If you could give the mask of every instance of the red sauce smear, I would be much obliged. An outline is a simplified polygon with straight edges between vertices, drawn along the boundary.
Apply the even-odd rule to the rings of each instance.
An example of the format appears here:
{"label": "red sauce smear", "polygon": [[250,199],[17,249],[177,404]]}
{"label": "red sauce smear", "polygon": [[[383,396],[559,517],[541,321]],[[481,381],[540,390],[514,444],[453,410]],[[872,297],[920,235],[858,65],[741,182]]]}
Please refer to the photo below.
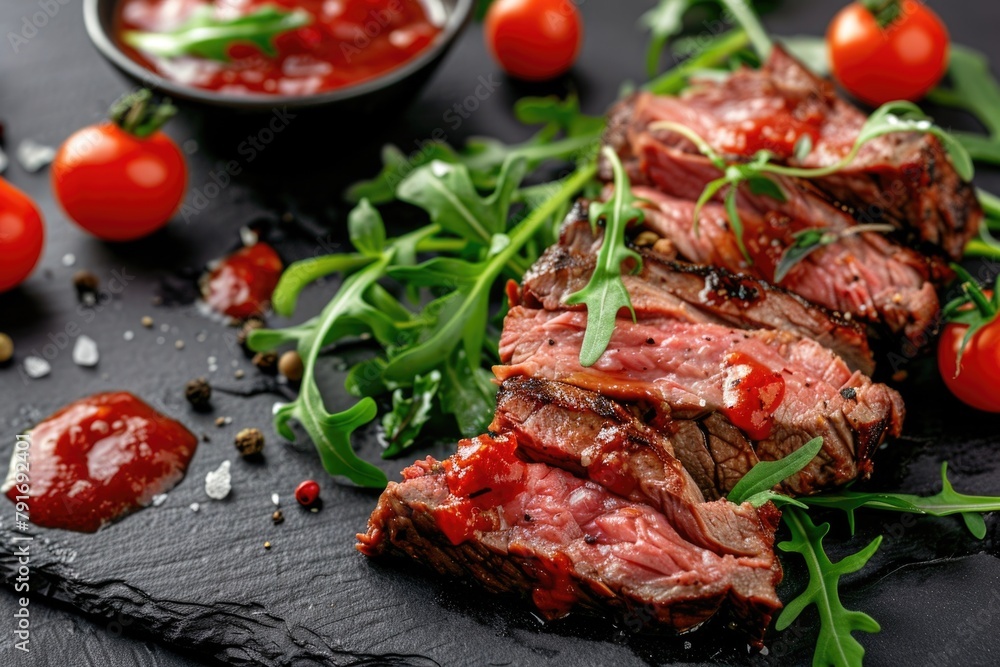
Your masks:
{"label": "red sauce smear", "polygon": [[495,438],[484,436],[461,441],[456,455],[442,462],[446,481],[453,497],[452,501],[438,508],[435,517],[439,527],[452,543],[456,545],[474,536],[475,532],[493,528],[493,519],[483,514],[482,510],[492,508],[502,504],[524,489],[525,463],[516,455],[517,443],[512,436],[502,435]]}
{"label": "red sauce smear", "polygon": [[[27,459],[29,463],[27,504],[30,521],[35,525],[85,532],[94,532],[106,524],[149,504],[154,496],[168,491],[181,480],[197,445],[198,439],[180,423],[161,414],[129,392],[99,393],[73,402],[32,428]],[[6,490],[7,498],[16,503],[23,490],[16,485]]]}
{"label": "red sauce smear", "polygon": [[802,107],[797,108],[791,107],[794,103],[789,101],[784,109],[767,112],[745,120],[720,127],[709,140],[713,147],[722,152],[749,157],[761,150],[768,150],[783,160],[790,158],[795,154],[796,143],[804,136],[808,136],[814,144],[818,142],[820,134],[820,127],[824,120],[823,114],[818,110],[805,111]]}
{"label": "red sauce smear", "polygon": [[775,372],[742,352],[733,352],[727,356],[722,412],[732,424],[741,429],[753,440],[763,440],[770,436],[773,426],[773,414],[781,404],[785,391],[785,382],[780,373]]}
{"label": "red sauce smear", "polygon": [[269,306],[271,297],[283,270],[283,263],[273,248],[261,241],[252,246],[242,248],[223,260],[209,274],[202,287],[204,301],[216,311],[238,320],[265,313]]}
{"label": "red sauce smear", "polygon": [[380,76],[413,59],[430,45],[442,29],[431,21],[431,14],[420,0],[232,0],[214,3],[216,17],[235,18],[269,5],[287,9],[303,9],[312,16],[311,24],[279,35],[273,40],[277,55],[270,58],[252,44],[235,44],[229,48],[230,62],[221,62],[189,56],[167,59],[141,53],[124,44],[120,36],[125,31],[167,32],[180,26],[199,8],[209,4],[199,0],[125,0],[119,2],[115,22],[115,35],[120,47],[139,63],[164,77],[190,86],[232,94],[253,94],[301,96],[342,88]]}
{"label": "red sauce smear", "polygon": [[564,554],[558,553],[552,559],[536,561],[533,568],[538,584],[532,591],[532,600],[541,613],[549,620],[565,617],[579,601],[579,594],[572,573],[572,564],[569,558]]}

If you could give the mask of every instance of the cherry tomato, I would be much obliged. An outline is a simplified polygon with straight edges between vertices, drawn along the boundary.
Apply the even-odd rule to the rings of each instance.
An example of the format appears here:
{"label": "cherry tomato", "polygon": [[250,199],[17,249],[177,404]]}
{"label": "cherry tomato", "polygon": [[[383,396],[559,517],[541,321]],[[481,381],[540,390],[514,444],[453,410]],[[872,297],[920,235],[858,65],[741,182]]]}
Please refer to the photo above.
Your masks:
{"label": "cherry tomato", "polygon": [[833,75],[847,91],[860,100],[875,106],[894,100],[919,100],[940,81],[947,68],[949,41],[948,32],[939,18],[921,2],[914,0],[902,0],[898,5],[898,16],[882,27],[875,15],[859,2],[852,3],[839,12],[828,27],[827,39]]}
{"label": "cherry tomato", "polygon": [[946,385],[955,396],[968,405],[987,412],[1000,413],[1000,393],[997,386],[997,380],[1000,376],[1000,318],[996,318],[978,330],[965,347],[959,369],[957,362],[961,343],[969,327],[963,324],[947,324],[940,340],[938,350],[939,368]]}
{"label": "cherry tomato", "polygon": [[485,21],[485,30],[487,45],[493,56],[507,73],[518,78],[535,81],[550,79],[568,71],[578,55],[582,39],[582,21],[578,10],[571,0],[497,0],[490,5]]}
{"label": "cherry tomato", "polygon": [[31,273],[41,255],[44,241],[44,228],[41,215],[34,203],[27,195],[4,180],[0,178],[0,292],[6,291],[21,283]]}
{"label": "cherry tomato", "polygon": [[59,150],[53,163],[52,180],[56,197],[69,217],[86,230],[102,239],[120,241],[143,237],[164,226],[180,206],[185,193],[187,176],[184,157],[174,142],[159,130],[145,138],[138,137],[110,122],[82,129],[69,137]]}

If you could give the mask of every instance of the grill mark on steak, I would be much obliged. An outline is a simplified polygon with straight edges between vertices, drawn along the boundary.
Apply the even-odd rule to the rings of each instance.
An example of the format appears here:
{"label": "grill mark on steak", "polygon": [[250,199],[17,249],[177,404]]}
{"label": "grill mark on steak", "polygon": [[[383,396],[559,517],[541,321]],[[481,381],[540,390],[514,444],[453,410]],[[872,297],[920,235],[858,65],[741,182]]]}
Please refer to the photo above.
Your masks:
{"label": "grill mark on steak", "polygon": [[[803,339],[789,332],[737,330],[718,325],[664,319],[635,322],[620,317],[605,354],[591,367],[580,366],[579,354],[586,326],[586,313],[578,311],[546,311],[517,306],[508,312],[500,344],[501,365],[493,368],[499,380],[521,375],[562,382],[603,394],[609,398],[650,407],[665,419],[698,419],[727,410],[726,385],[732,354],[740,354],[783,378],[784,396],[775,408],[769,435],[752,441],[754,451],[760,460],[777,460],[800,447],[813,437],[823,437],[825,446],[815,461],[781,487],[789,493],[807,494],[869,475],[871,468],[870,453],[887,435],[899,435],[903,414],[902,400],[895,391],[851,370],[839,357],[810,339]],[[854,389],[856,398],[848,401],[840,392],[846,388]],[[716,429],[712,431],[725,443],[732,440]],[[644,344],[649,337],[659,341],[657,345]]]}
{"label": "grill mark on steak", "polygon": [[[635,143],[652,121],[671,120],[687,125],[719,151],[747,159],[759,148],[768,148],[778,162],[811,168],[833,165],[848,153],[866,119],[862,112],[838,96],[830,83],[816,77],[779,46],[760,70],[743,68],[722,82],[702,81],[677,98],[638,93],[618,104],[610,116],[605,142],[619,152],[632,174],[637,173],[640,159]],[[812,181],[830,197],[853,208],[862,222],[883,221],[896,225],[908,238],[937,247],[953,259],[960,258],[968,241],[975,236],[984,216],[971,184],[961,181],[937,137],[923,133],[898,133],[869,140],[849,166],[833,174]],[[804,160],[798,161],[793,148],[801,135],[809,135],[814,146]],[[672,136],[671,145],[692,153],[696,150],[688,141]],[[761,144],[743,128],[760,129],[766,140]],[[769,128],[783,129],[772,136],[766,136]],[[602,174],[607,175],[607,165],[602,165]]]}
{"label": "grill mark on steak", "polygon": [[[806,190],[795,188],[794,179],[781,179],[783,189],[792,194],[784,204],[740,190],[738,201],[745,242],[755,262],[748,266],[722,204],[712,201],[700,209],[698,234],[693,229],[694,197],[717,173],[709,163],[698,156],[679,154],[686,165],[664,163],[650,168],[658,189],[634,186],[635,195],[646,200],[646,226],[670,240],[686,260],[720,266],[770,281],[782,255],[794,241],[794,232],[809,228],[844,230],[855,225],[853,220]],[[879,325],[923,345],[935,324],[940,305],[932,279],[948,271],[914,250],[901,246],[883,234],[866,233],[848,236],[835,243],[819,248],[795,265],[779,285],[833,311],[850,315],[853,320]],[[697,179],[696,187],[663,194],[662,182],[678,182],[672,177],[675,171],[685,172],[688,180]],[[711,169],[703,177],[686,168],[692,161]],[[660,172],[665,164],[671,176]]]}
{"label": "grill mark on steak", "polygon": [[[530,598],[550,619],[576,610],[645,619],[651,623],[681,631],[693,629],[726,607],[740,617],[742,627],[758,645],[773,613],[781,606],[773,588],[781,576],[773,566],[773,554],[759,558],[717,554],[684,540],[653,507],[615,496],[601,486],[542,463],[509,463],[506,451],[517,443],[511,435],[482,437],[460,443],[459,453],[440,463],[430,458],[405,470],[403,483],[389,483],[369,521],[367,533],[358,535],[358,550],[370,556],[407,556],[446,576],[473,580],[491,593],[510,593]],[[491,492],[472,499],[453,488],[462,482],[452,476],[471,458],[485,466],[499,466],[506,470],[504,497],[495,498]],[[472,520],[477,529],[456,540],[451,525]],[[771,540],[776,517],[769,517]]]}
{"label": "grill mark on steak", "polygon": [[[874,371],[874,362],[865,331],[855,322],[850,322],[806,301],[801,297],[747,275],[734,274],[722,268],[696,265],[672,261],[649,249],[638,249],[643,258],[643,267],[637,275],[625,274],[623,278],[638,318],[670,316],[693,322],[706,322],[752,329],[786,329],[815,340],[838,353],[854,369],[870,374]],[[587,219],[586,206],[578,204],[573,209],[562,227],[558,244],[550,247],[525,275],[520,298],[526,305],[554,310],[564,308],[565,297],[585,287],[592,274],[603,235],[601,229],[595,234]]]}

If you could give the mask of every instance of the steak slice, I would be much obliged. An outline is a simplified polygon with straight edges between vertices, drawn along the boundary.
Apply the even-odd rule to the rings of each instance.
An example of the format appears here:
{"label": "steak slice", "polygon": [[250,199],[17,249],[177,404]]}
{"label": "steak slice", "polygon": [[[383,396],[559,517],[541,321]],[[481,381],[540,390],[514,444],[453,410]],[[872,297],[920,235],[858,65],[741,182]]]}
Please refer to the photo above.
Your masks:
{"label": "steak slice", "polygon": [[358,549],[369,556],[393,555],[413,558],[443,575],[473,580],[491,593],[512,593],[530,598],[544,615],[553,619],[574,610],[590,611],[681,631],[693,629],[724,608],[741,620],[740,624],[758,643],[775,610],[781,607],[773,586],[781,575],[772,568],[773,559],[720,555],[686,541],[653,507],[616,496],[600,485],[542,463],[525,463],[516,457],[517,441],[511,434],[461,441],[457,454],[440,463],[429,457],[405,470],[403,483],[389,483],[370,519],[367,532],[358,536]]}
{"label": "steak slice", "polygon": [[894,390],[873,382],[860,372],[851,372],[843,360],[814,341],[783,331],[744,331],[718,325],[668,319],[633,321],[619,317],[607,350],[593,367],[580,366],[579,356],[587,321],[586,312],[537,310],[516,305],[506,317],[500,343],[501,365],[493,368],[500,381],[518,375],[567,383],[654,410],[668,424],[674,420],[699,419],[718,412],[745,434],[760,460],[778,460],[815,437],[823,437],[824,446],[816,460],[782,485],[786,493],[807,494],[870,474],[872,453],[887,435],[899,435],[903,414],[902,400]]}
{"label": "steak slice", "polygon": [[[716,266],[702,266],[672,261],[655,250],[639,249],[643,259],[643,266],[638,274],[626,274],[623,279],[638,317],[671,317],[691,322],[704,322],[750,329],[786,329],[802,336],[812,338],[840,355],[852,369],[871,374],[875,365],[865,331],[855,322],[848,321],[789,292],[747,275],[737,275]],[[603,236],[601,229],[595,234],[588,221],[586,202],[579,202],[573,209],[561,229],[559,243],[548,248],[523,278],[521,300],[525,305],[553,310],[563,309],[566,298],[586,285],[592,275]]]}
{"label": "steak slice", "polygon": [[[663,514],[674,528],[688,541],[717,553],[766,559],[773,558],[773,518],[778,511],[769,504],[756,511],[750,504],[736,505],[723,499],[706,503],[700,490],[675,455],[671,442],[663,433],[648,426],[623,406],[598,394],[561,383],[513,376],[502,384],[497,397],[498,408],[490,431],[509,433],[516,437],[521,457],[560,467],[600,484],[617,495],[652,506]],[[775,558],[772,566],[780,572],[780,566]]]}
{"label": "steak slice", "polygon": [[[816,250],[797,263],[778,284],[812,302],[859,321],[885,326],[889,331],[904,335],[921,348],[936,323],[940,304],[933,281],[943,269],[915,251],[902,246],[880,233],[851,234],[832,244]],[[843,231],[855,225],[853,221],[820,199],[801,189],[784,203],[740,192],[739,209],[745,245],[754,263],[747,265],[724,206],[711,201],[700,211],[698,232],[694,232],[694,201],[667,195],[653,188],[634,187],[635,195],[646,200],[646,226],[673,242],[681,256],[691,261],[716,265],[772,282],[783,253],[795,242],[794,234],[809,227]],[[669,175],[685,169],[683,165],[668,161],[648,166],[657,183],[671,180]],[[703,161],[697,157],[675,152],[685,163]],[[792,179],[783,179],[786,190],[796,185]],[[656,159],[665,158],[665,154],[657,152]],[[700,185],[687,193],[700,191]],[[711,171],[704,178],[715,178]]]}
{"label": "steak slice", "polygon": [[[837,95],[832,84],[819,78],[777,45],[766,64],[760,69],[742,68],[724,81],[698,82],[679,97],[656,96],[640,92],[619,104],[611,115],[607,140],[625,159],[642,159],[634,149],[637,139],[653,121],[669,120],[687,125],[721,153],[748,158],[761,149],[770,151],[777,161],[794,166],[823,167],[837,163],[850,151],[867,116]],[[937,246],[953,259],[961,258],[965,246],[976,233],[984,215],[971,185],[959,177],[937,137],[924,133],[894,133],[868,141],[851,164],[837,173],[813,180],[820,189],[839,202],[853,208],[852,213],[863,222],[883,221],[892,223],[918,241]],[[802,161],[795,156],[796,143],[804,136],[812,141],[812,149]],[[694,146],[674,135],[671,143],[693,153]]]}

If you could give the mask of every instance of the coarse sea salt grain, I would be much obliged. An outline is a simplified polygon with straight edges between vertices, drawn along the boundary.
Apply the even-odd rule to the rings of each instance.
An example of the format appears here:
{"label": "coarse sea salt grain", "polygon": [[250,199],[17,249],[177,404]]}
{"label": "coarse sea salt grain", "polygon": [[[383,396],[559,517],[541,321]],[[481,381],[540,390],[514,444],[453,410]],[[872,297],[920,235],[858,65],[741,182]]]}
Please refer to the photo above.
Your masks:
{"label": "coarse sea salt grain", "polygon": [[25,358],[23,365],[24,371],[29,378],[36,379],[47,376],[51,371],[51,365],[45,359],[35,356],[30,356]]}
{"label": "coarse sea salt grain", "polygon": [[81,366],[88,367],[92,367],[96,366],[99,360],[99,351],[96,342],[88,336],[80,334],[77,338],[73,348],[72,357],[73,362]]}
{"label": "coarse sea salt grain", "polygon": [[164,493],[152,496],[151,502],[152,506],[157,507],[161,505],[166,501],[168,496],[166,493]]}
{"label": "coarse sea salt grain", "polygon": [[280,504],[280,499],[279,494],[275,493],[272,493],[271,498],[272,502],[275,506],[279,506]]}
{"label": "coarse sea salt grain", "polygon": [[198,512],[200,508],[200,504],[196,502],[189,504],[189,508],[190,508],[192,512]]}
{"label": "coarse sea salt grain", "polygon": [[230,492],[231,486],[230,463],[228,460],[222,462],[217,469],[206,474],[205,481],[205,491],[208,496],[213,499],[220,500],[225,498]]}
{"label": "coarse sea salt grain", "polygon": [[76,262],[76,256],[72,253],[66,253],[61,260],[63,266],[68,267],[73,266]]}
{"label": "coarse sea salt grain", "polygon": [[42,144],[31,139],[26,139],[21,141],[16,150],[16,155],[19,162],[26,171],[31,172],[36,172],[50,164],[55,157],[56,152],[53,147]]}
{"label": "coarse sea salt grain", "polygon": [[123,337],[125,341],[129,341],[133,340],[134,336],[134,332],[130,330],[126,330],[123,334]]}

